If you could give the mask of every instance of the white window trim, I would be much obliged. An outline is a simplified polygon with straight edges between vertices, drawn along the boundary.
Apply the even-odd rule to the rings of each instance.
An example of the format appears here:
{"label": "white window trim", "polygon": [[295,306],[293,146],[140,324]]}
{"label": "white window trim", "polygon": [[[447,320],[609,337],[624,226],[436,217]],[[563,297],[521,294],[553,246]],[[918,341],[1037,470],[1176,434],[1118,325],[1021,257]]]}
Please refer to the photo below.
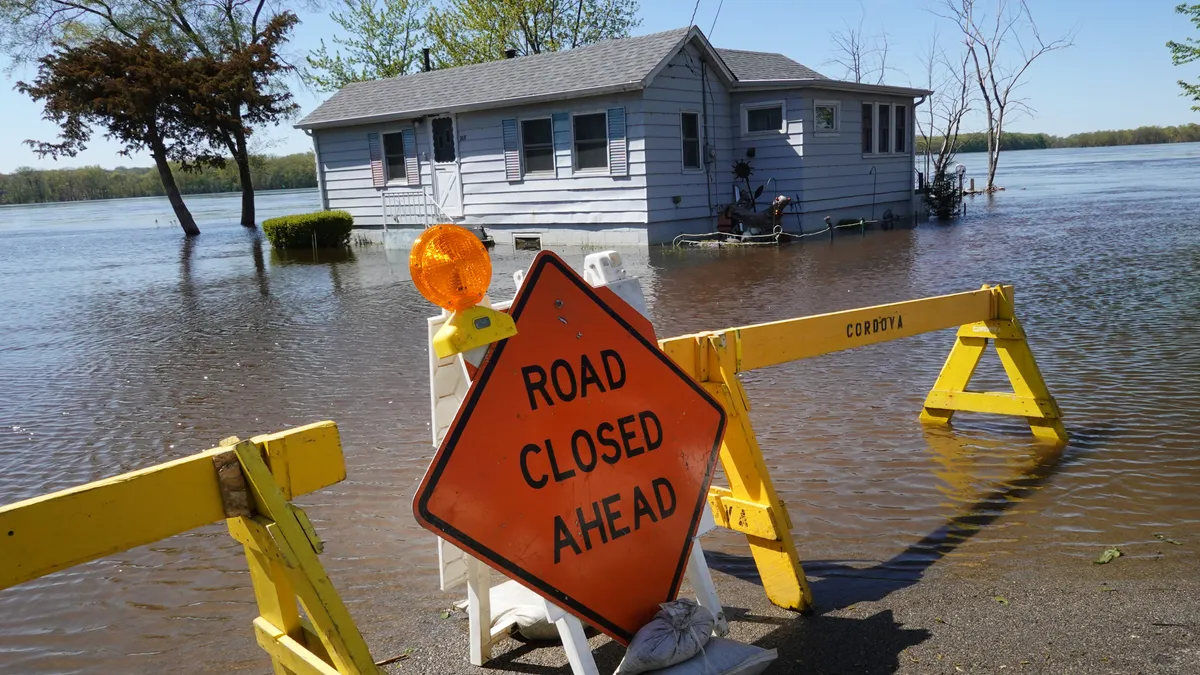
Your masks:
{"label": "white window trim", "polygon": [[[705,169],[704,146],[705,142],[703,125],[701,112],[693,110],[680,110],[679,114],[680,128],[681,172],[685,174],[695,174],[704,173]],[[692,114],[696,115],[697,120],[698,146],[698,151],[699,167],[689,167],[684,164],[685,159],[683,131],[683,115]]]}
{"label": "white window trim", "polygon": [[[518,147],[522,178],[536,179],[552,179],[557,177],[557,152],[555,148],[554,128],[552,116],[539,116],[530,117],[517,119]],[[553,162],[553,166],[550,170],[540,171],[529,171],[526,167],[523,125],[526,121],[544,120],[550,121],[551,133],[551,155]]]}
{"label": "white window trim", "polygon": [[[813,107],[813,125],[814,135],[825,137],[836,136],[840,133],[841,119],[841,102],[832,100],[814,100]],[[834,129],[818,129],[816,125],[817,117],[815,110],[820,107],[834,107]]]}
{"label": "white window trim", "polygon": [[[912,106],[910,102],[898,103],[891,103],[893,118],[891,146],[892,154],[899,155],[907,155],[911,154],[912,148],[911,136],[912,118],[911,112]],[[895,151],[896,141],[899,137],[897,121],[901,118],[896,106],[904,106],[907,117],[905,120],[904,135],[904,139],[905,151]]]}
{"label": "white window trim", "polygon": [[[611,142],[609,135],[608,113],[606,108],[596,110],[586,110],[571,113],[571,136],[570,140],[572,176],[608,175],[611,171],[610,160],[607,147]],[[576,146],[575,121],[578,116],[584,116],[602,114],[605,120],[604,126],[606,147],[604,167],[586,168],[578,168],[576,153]]]}
{"label": "white window trim", "polygon": [[[410,187],[407,178],[407,174],[397,177],[392,177],[387,158],[386,147],[384,137],[388,135],[400,135],[403,147],[403,132],[407,127],[402,127],[391,129],[378,131],[380,138],[380,148],[382,155],[384,173],[385,179],[384,183],[385,187]],[[414,132],[414,139],[416,135]]]}
{"label": "white window trim", "polygon": [[[745,103],[741,105],[741,127],[742,137],[755,137],[768,136],[787,133],[788,123],[786,104],[785,100],[775,100],[773,101],[761,101],[749,103]],[[767,109],[768,108],[779,107],[781,112],[781,128],[777,130],[768,130],[752,132],[748,131],[748,113],[753,110]]]}
{"label": "white window trim", "polygon": [[[895,107],[897,103],[890,101],[862,101],[861,104],[872,106],[872,152],[862,153],[863,158],[870,157],[902,156],[909,153],[894,153],[894,147],[896,126],[895,125]],[[880,117],[879,109],[881,105],[889,106],[889,117],[891,124],[889,131],[888,147],[883,151],[879,151],[880,141]],[[911,109],[911,103],[900,103],[907,108]]]}

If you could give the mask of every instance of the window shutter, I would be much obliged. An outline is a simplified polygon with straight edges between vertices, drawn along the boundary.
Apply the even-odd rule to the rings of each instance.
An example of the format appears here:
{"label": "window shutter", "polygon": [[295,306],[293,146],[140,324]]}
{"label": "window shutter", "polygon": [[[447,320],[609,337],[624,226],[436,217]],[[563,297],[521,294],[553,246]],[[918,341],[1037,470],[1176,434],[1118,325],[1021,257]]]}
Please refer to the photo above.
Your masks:
{"label": "window shutter", "polygon": [[610,175],[617,176],[627,176],[629,172],[628,167],[628,159],[625,118],[625,108],[611,108],[607,110],[608,127],[609,159]]}
{"label": "window shutter", "polygon": [[504,160],[506,180],[511,182],[521,180],[520,152],[517,119],[503,119],[502,126]]}
{"label": "window shutter", "polygon": [[376,133],[368,133],[367,136],[369,152],[371,174],[374,187],[384,187],[386,180],[384,170],[382,147],[380,134]]}
{"label": "window shutter", "polygon": [[558,177],[570,177],[572,169],[571,142],[572,144],[570,117],[568,113],[562,112],[552,114],[552,124],[557,173]]}
{"label": "window shutter", "polygon": [[421,184],[420,168],[419,163],[415,130],[410,127],[402,130],[402,135],[405,157],[405,167],[406,177],[408,185],[413,186]]}

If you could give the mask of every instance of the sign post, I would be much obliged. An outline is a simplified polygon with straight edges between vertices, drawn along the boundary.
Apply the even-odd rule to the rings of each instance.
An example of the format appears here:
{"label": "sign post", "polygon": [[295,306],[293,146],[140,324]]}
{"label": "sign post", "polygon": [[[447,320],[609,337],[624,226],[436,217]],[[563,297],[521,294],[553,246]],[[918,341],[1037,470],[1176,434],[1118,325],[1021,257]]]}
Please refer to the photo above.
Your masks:
{"label": "sign post", "polygon": [[724,409],[556,255],[543,251],[535,260],[510,309],[518,334],[495,344],[487,354],[417,493],[413,510],[419,522],[482,561],[625,644],[654,614],[659,603],[675,599],[691,553],[692,540],[704,510],[725,424]]}

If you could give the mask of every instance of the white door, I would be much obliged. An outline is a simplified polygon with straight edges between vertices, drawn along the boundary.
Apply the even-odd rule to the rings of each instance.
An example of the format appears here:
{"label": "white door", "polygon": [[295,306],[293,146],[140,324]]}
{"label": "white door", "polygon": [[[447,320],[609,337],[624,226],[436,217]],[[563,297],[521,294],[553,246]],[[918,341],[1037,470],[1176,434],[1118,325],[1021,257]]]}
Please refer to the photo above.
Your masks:
{"label": "white door", "polygon": [[457,152],[457,136],[454,116],[433,117],[430,126],[433,155],[432,170],[434,199],[443,213],[452,218],[462,218],[462,190]]}

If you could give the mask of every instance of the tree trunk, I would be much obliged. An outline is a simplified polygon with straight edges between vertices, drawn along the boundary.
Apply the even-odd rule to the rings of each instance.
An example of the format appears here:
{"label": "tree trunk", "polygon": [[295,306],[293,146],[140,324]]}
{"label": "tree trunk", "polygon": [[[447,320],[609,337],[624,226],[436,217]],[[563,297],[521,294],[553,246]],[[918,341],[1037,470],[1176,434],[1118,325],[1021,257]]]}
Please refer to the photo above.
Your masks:
{"label": "tree trunk", "polygon": [[167,159],[165,147],[161,139],[152,139],[150,145],[152,155],[165,193],[186,236],[191,237],[200,235],[200,231],[193,217],[183,200]]}
{"label": "tree trunk", "polygon": [[241,224],[247,228],[256,228],[254,191],[245,134],[240,132],[234,135],[236,143],[234,157],[235,163],[237,164],[242,197]]}

